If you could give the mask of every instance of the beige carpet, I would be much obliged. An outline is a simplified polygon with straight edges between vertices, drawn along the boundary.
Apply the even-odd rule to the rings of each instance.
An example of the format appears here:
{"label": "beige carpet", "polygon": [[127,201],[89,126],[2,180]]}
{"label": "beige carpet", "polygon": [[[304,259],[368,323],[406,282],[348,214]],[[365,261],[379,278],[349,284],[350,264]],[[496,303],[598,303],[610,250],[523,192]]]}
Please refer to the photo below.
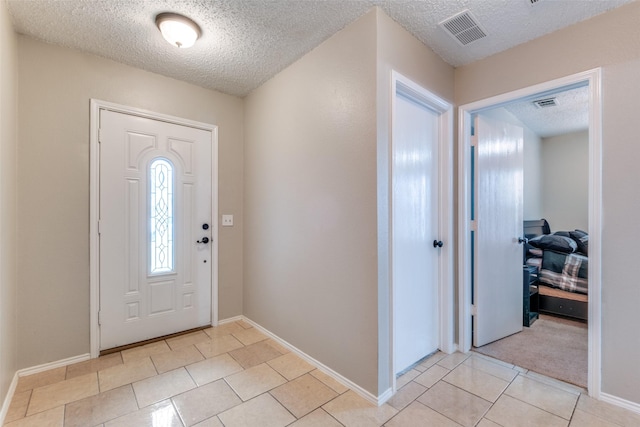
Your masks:
{"label": "beige carpet", "polygon": [[588,331],[586,323],[545,315],[541,315],[530,328],[525,327],[523,331],[508,337],[478,348],[473,349],[478,352],[541,374],[586,388],[587,384],[588,356]]}

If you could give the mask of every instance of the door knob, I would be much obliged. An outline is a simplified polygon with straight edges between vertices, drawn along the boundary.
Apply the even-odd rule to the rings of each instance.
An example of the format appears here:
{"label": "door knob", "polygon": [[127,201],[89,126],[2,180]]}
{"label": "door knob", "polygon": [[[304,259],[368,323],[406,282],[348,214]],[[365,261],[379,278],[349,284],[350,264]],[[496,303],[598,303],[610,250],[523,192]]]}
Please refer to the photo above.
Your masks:
{"label": "door knob", "polygon": [[202,240],[198,240],[197,243],[203,243],[205,244],[209,242],[209,238],[207,237],[203,237]]}
{"label": "door knob", "polygon": [[443,247],[443,242],[438,240],[434,240],[433,242],[433,246],[434,248],[439,247],[439,248]]}
{"label": "door knob", "polygon": [[526,238],[519,237],[518,240],[518,242],[519,244],[528,243],[528,239]]}

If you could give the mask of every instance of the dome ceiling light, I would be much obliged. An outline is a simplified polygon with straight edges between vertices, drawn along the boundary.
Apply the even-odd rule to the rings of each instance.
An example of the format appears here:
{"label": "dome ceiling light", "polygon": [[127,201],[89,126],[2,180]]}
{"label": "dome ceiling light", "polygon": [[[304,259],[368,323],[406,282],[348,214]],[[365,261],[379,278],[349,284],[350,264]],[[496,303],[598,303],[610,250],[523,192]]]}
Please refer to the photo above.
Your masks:
{"label": "dome ceiling light", "polygon": [[192,20],[184,16],[174,13],[162,13],[157,15],[155,21],[158,28],[165,39],[171,44],[180,48],[187,48],[193,46],[195,42],[201,35],[200,27]]}

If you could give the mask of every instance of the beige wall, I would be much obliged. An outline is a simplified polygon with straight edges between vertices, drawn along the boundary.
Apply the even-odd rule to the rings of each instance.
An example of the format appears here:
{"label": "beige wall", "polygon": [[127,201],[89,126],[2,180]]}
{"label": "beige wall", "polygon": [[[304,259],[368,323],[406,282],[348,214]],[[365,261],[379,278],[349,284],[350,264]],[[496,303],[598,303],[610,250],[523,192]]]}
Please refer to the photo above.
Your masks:
{"label": "beige wall", "polygon": [[18,349],[19,369],[89,352],[89,100],[93,98],[219,125],[219,212],[236,214],[234,228],[220,228],[219,250],[220,318],[242,314],[242,244],[243,100],[79,52],[46,44],[21,36],[19,40],[19,84],[18,211],[19,219],[17,252],[19,280],[18,297]]}
{"label": "beige wall", "polygon": [[395,69],[447,100],[453,98],[453,69],[378,9],[374,9],[250,94],[245,105],[245,273],[244,306],[246,315],[376,396],[390,387],[389,365],[388,166],[391,68]]}
{"label": "beige wall", "polygon": [[3,402],[18,365],[17,352],[16,317],[17,313],[16,300],[17,285],[16,262],[16,207],[17,183],[16,174],[17,118],[16,112],[18,75],[17,36],[13,31],[9,16],[4,2],[0,2],[0,406]]}
{"label": "beige wall", "polygon": [[[389,359],[390,336],[388,327],[390,319],[390,262],[389,245],[390,217],[389,171],[391,147],[391,100],[393,95],[391,91],[391,70],[396,71],[445,100],[453,103],[454,90],[453,79],[453,68],[427,47],[389,17],[381,10],[376,8],[377,31],[377,183],[378,201],[377,205],[378,215],[378,283],[379,341],[378,346],[379,368],[379,395],[391,386]],[[453,342],[454,336],[443,339]]]}
{"label": "beige wall", "polygon": [[640,356],[640,343],[635,326],[636,303],[640,298],[640,287],[636,284],[640,273],[640,264],[634,258],[640,235],[636,215],[640,206],[640,170],[637,166],[637,160],[640,156],[640,147],[637,143],[637,112],[640,108],[640,88],[636,83],[640,70],[640,51],[637,46],[640,39],[640,2],[634,2],[610,12],[543,37],[456,70],[456,101],[459,105],[597,67],[603,67],[603,121],[602,126],[603,158],[602,311],[602,392],[640,404],[640,370],[636,367]]}
{"label": "beige wall", "polygon": [[245,165],[244,314],[303,351],[371,392],[377,394],[377,354],[376,153],[376,113],[375,12],[369,14],[342,30],[250,94],[245,100]]}
{"label": "beige wall", "polygon": [[549,222],[553,231],[581,229],[588,230],[588,189],[589,167],[589,138],[588,131],[583,131],[542,139],[542,150],[543,208],[544,216]]}

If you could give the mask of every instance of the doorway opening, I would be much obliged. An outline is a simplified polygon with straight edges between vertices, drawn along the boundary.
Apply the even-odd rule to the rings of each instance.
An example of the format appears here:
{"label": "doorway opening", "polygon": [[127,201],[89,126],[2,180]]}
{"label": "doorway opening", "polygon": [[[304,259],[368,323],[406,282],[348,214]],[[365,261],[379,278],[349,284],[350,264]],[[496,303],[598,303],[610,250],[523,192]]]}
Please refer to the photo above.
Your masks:
{"label": "doorway opening", "polygon": [[217,126],[91,99],[90,168],[90,342],[91,358],[98,357],[100,351],[198,327],[217,324],[218,304],[217,150]]}
{"label": "doorway opening", "polygon": [[[478,272],[484,266],[473,264],[477,254],[473,251],[481,250],[478,241],[491,232],[482,228],[482,218],[476,218],[478,202],[476,188],[477,182],[473,180],[473,175],[484,172],[473,168],[482,168],[476,157],[481,155],[472,137],[472,132],[476,132],[473,118],[499,108],[506,111],[519,103],[551,98],[556,94],[568,92],[581,88],[587,88],[586,114],[588,118],[588,151],[587,155],[588,171],[586,230],[589,239],[588,270],[586,274],[588,326],[587,386],[590,396],[597,397],[600,392],[600,274],[601,256],[600,252],[601,230],[601,149],[600,70],[596,69],[461,106],[459,110],[459,238],[459,275],[460,279],[459,332],[460,351],[471,351],[475,328],[487,326],[486,318],[479,318],[501,310],[488,306],[490,300],[477,292],[487,292],[487,285],[479,279]],[[522,218],[512,221],[521,230],[511,237],[511,245],[521,254],[520,269],[524,264],[524,250],[521,243],[525,242],[523,221],[542,218]],[[550,224],[554,231],[578,228],[563,224],[565,220],[556,214],[557,225]],[[525,287],[521,286],[522,292],[518,301],[521,321],[523,320],[523,298]],[[518,285],[523,284],[524,272]],[[529,212],[536,212],[529,204]],[[521,193],[520,201],[525,197]]]}

